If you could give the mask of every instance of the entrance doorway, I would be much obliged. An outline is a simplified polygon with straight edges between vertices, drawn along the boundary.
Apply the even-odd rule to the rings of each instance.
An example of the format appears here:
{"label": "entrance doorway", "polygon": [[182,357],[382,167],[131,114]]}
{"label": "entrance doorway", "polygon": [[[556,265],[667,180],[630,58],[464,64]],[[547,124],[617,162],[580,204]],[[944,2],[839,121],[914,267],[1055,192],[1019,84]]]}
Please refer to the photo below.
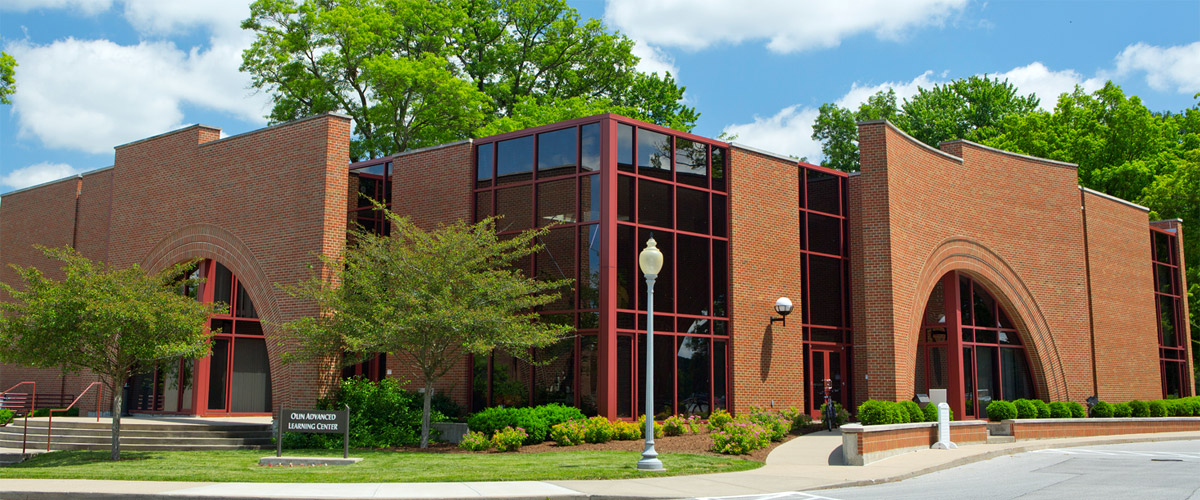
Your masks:
{"label": "entrance doorway", "polygon": [[825,384],[826,379],[831,380],[830,400],[840,404],[845,408],[848,404],[849,388],[847,384],[848,378],[849,348],[843,345],[828,345],[813,343],[804,345],[805,367],[806,411],[815,418],[820,418],[820,407],[824,404]]}

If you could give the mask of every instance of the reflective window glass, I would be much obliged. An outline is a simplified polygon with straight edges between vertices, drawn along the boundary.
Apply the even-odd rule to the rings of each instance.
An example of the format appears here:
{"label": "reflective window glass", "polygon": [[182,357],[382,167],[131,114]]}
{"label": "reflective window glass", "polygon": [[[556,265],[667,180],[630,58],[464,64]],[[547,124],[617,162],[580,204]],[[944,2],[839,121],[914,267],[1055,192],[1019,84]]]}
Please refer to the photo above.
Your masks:
{"label": "reflective window glass", "polygon": [[601,153],[601,127],[599,123],[584,125],[580,128],[581,140],[580,164],[582,169],[586,171],[596,171],[600,169]]}
{"label": "reflective window glass", "polygon": [[559,341],[545,348],[537,349],[536,354],[537,363],[534,367],[534,405],[557,403],[569,406],[575,406],[574,377],[576,372],[574,354],[575,338],[571,337]]}
{"label": "reflective window glass", "polygon": [[643,179],[638,180],[638,223],[644,225],[652,225],[671,229],[673,214],[672,189],[671,185]]}
{"label": "reflective window glass", "polygon": [[728,233],[728,214],[725,195],[712,194],[712,236],[725,237]]}
{"label": "reflective window glass", "polygon": [[595,416],[598,412],[598,404],[597,400],[599,375],[598,335],[582,335],[580,339],[579,388],[580,409],[587,416]]}
{"label": "reflective window glass", "polygon": [[677,312],[681,314],[704,315],[709,315],[711,311],[711,295],[709,289],[709,274],[710,268],[708,239],[680,234],[678,238],[678,246],[677,265],[679,270],[678,274],[678,307]]}
{"label": "reflective window glass", "polygon": [[728,317],[728,312],[727,308],[728,302],[728,271],[729,267],[728,252],[728,243],[724,241],[715,241],[714,239],[713,243],[713,315],[720,317]]}
{"label": "reflective window glass", "polygon": [[645,175],[667,180],[671,179],[672,160],[671,155],[671,136],[643,129],[638,129],[637,134],[637,150],[639,173]]}
{"label": "reflective window glass", "polygon": [[713,409],[726,409],[727,380],[726,353],[726,341],[722,340],[713,340]]}
{"label": "reflective window glass", "polygon": [[1176,295],[1173,283],[1174,268],[1161,264],[1154,264],[1157,287],[1157,291],[1161,293]]}
{"label": "reflective window glass", "polygon": [[618,336],[617,347],[617,416],[623,418],[632,417],[633,390],[632,376],[633,356],[632,337],[626,335]]}
{"label": "reflective window glass", "polygon": [[600,192],[601,184],[600,179],[598,175],[579,176],[580,182],[579,192],[580,202],[580,221],[583,222],[599,220],[601,201],[601,196]]}
{"label": "reflective window glass", "polygon": [[1158,296],[1158,309],[1160,320],[1160,329],[1162,337],[1162,345],[1170,347],[1176,346],[1176,321],[1175,317],[1176,303],[1176,299],[1163,296]]}
{"label": "reflective window glass", "polygon": [[475,221],[477,222],[492,215],[492,191],[483,191],[475,194]]}
{"label": "reflective window glass", "polygon": [[708,159],[707,154],[707,148],[705,144],[684,139],[676,138],[676,156],[677,182],[700,187],[708,187],[707,172]]}
{"label": "reflective window glass", "polygon": [[632,126],[624,124],[617,124],[617,162],[619,170],[629,171],[633,171],[633,136],[634,134]]}
{"label": "reflective window glass", "polygon": [[621,175],[618,178],[617,205],[617,221],[634,222],[633,217],[633,212],[635,204],[635,199],[634,178],[629,176]]}
{"label": "reflective window glass", "polygon": [[815,170],[807,170],[807,209],[833,214],[840,214],[840,204],[839,177]]}
{"label": "reflective window glass", "polygon": [[532,135],[498,142],[496,147],[498,184],[525,181],[531,179],[531,174],[533,167],[533,147],[534,141]]}
{"label": "reflective window glass", "polygon": [[1173,263],[1173,257],[1170,251],[1171,246],[1170,243],[1171,237],[1166,234],[1156,231],[1152,231],[1154,243],[1154,259],[1159,262],[1169,263]]}
{"label": "reflective window glass", "polygon": [[489,143],[481,145],[476,148],[477,187],[483,187],[490,186],[493,173],[493,158],[494,144]]}
{"label": "reflective window glass", "polygon": [[576,160],[576,128],[571,128],[538,134],[538,163],[539,177],[549,177],[574,173]]}
{"label": "reflective window glass", "polygon": [[[673,234],[666,231],[654,231],[647,229],[639,229],[637,238],[638,246],[633,253],[633,258],[636,262],[638,252],[645,247],[646,241],[653,235],[659,249],[664,255],[664,262],[656,280],[655,291],[655,310],[662,312],[674,312],[674,279],[675,275],[672,256],[676,255]],[[645,294],[641,294],[638,299],[639,310],[646,310],[646,299]],[[639,280],[643,281],[644,277],[639,270],[637,275]],[[642,284],[638,286],[646,286]]]}
{"label": "reflective window glass", "polygon": [[710,389],[711,379],[711,368],[710,339],[705,337],[681,336],[678,340],[675,363],[678,374],[676,393],[678,398],[679,412],[683,414],[706,416],[711,412]]}
{"label": "reflective window glass", "polygon": [[815,255],[810,255],[809,260],[809,268],[810,280],[809,295],[811,324],[831,326],[843,326],[842,319],[842,263],[840,259]]}
{"label": "reflective window glass", "polygon": [[[575,228],[557,228],[551,230],[537,241],[544,246],[536,255],[537,276],[540,281],[554,281],[575,278],[576,267],[575,258]],[[544,306],[546,311],[574,309],[574,287],[567,286],[555,290],[561,294],[558,299]]]}
{"label": "reflective window glass", "polygon": [[574,178],[537,183],[538,198],[538,227],[556,223],[567,224],[576,222],[576,201],[575,197],[576,189],[576,183]]}
{"label": "reflective window glass", "polygon": [[680,187],[676,189],[677,195],[677,229],[694,233],[709,234],[709,218],[708,192],[700,191]]}
{"label": "reflective window glass", "polygon": [[713,146],[711,156],[711,171],[712,183],[711,188],[718,191],[725,191],[726,188],[725,173],[727,167],[725,149]]}
{"label": "reflective window glass", "polygon": [[233,276],[231,271],[223,265],[219,263],[214,263],[215,267],[214,292],[213,301],[225,304],[228,307],[231,303],[233,288]]}
{"label": "reflective window glass", "polygon": [[999,326],[996,320],[995,311],[996,305],[994,299],[981,287],[976,284],[974,287],[974,325],[977,326],[993,328]]}
{"label": "reflective window glass", "polygon": [[502,214],[503,218],[496,223],[499,231],[508,231],[529,229],[532,225],[533,206],[533,186],[521,186],[496,190],[496,204],[497,216]]}
{"label": "reflective window glass", "polygon": [[237,292],[238,294],[235,315],[240,318],[258,318],[253,302],[241,283],[239,282],[237,286]]}
{"label": "reflective window glass", "polygon": [[[637,292],[637,257],[640,250],[637,245],[636,236],[636,230],[633,226],[617,225],[617,261],[618,266],[616,271],[617,279],[617,308],[622,309],[632,308],[633,300]],[[631,324],[628,328],[632,328]]]}
{"label": "reflective window glass", "polygon": [[807,219],[808,223],[808,247],[811,251],[834,255],[842,255],[842,219],[809,212]]}
{"label": "reflective window glass", "polygon": [[580,308],[585,309],[599,308],[600,276],[600,240],[599,225],[593,224],[579,227],[579,238],[580,260],[578,284],[580,303]]}

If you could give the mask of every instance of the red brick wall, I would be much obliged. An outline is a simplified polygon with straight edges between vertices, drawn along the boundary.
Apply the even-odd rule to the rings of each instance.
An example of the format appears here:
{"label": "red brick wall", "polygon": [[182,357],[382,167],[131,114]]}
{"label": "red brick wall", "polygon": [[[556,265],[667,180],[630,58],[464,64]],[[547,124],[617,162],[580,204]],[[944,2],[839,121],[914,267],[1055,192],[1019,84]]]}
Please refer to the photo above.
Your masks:
{"label": "red brick wall", "polygon": [[[393,211],[408,217],[413,223],[426,230],[431,230],[441,225],[451,224],[460,219],[471,223],[473,169],[471,141],[465,141],[402,154],[393,158]],[[469,358],[463,355],[455,366],[436,382],[435,392],[446,394],[463,405],[468,404],[471,390]],[[388,365],[393,377],[411,382],[408,388],[415,389],[423,386],[423,379],[407,356],[398,354],[388,357]]]}
{"label": "red brick wall", "polygon": [[896,400],[912,398],[917,327],[931,289],[946,272],[956,270],[971,276],[988,288],[1017,322],[1030,353],[1039,398],[1081,401],[1093,393],[1081,213],[1075,167],[998,151],[968,142],[947,143],[945,150],[961,154],[960,158],[929,148],[882,121],[860,124],[861,170],[854,199],[862,205],[852,212],[852,262],[854,266],[855,356],[861,365],[866,357],[867,372],[857,371],[859,397]]}
{"label": "red brick wall", "polygon": [[96,172],[83,174],[79,200],[78,220],[76,227],[76,249],[86,257],[97,261],[108,262],[108,238],[111,207],[113,170],[106,169]]}
{"label": "red brick wall", "polygon": [[293,284],[310,277],[309,263],[323,274],[318,255],[337,256],[345,243],[350,124],[348,118],[326,114],[223,139],[216,128],[195,126],[117,147],[114,168],[109,258],[117,266],[140,264],[154,271],[191,258],[213,258],[227,266],[242,280],[263,321],[269,351],[274,405],[309,406],[325,391],[335,372],[318,362],[281,364],[280,353],[294,349],[293,341],[281,335],[279,323],[318,313],[314,304],[287,296],[276,285]]}
{"label": "red brick wall", "polygon": [[1053,419],[1049,421],[1023,420],[1012,421],[1012,435],[1018,440],[1101,436],[1110,435],[1193,431],[1200,430],[1200,419],[1183,417],[1176,418],[1130,418],[1071,420]]}
{"label": "red brick wall", "polygon": [[1154,303],[1152,267],[1147,212],[1139,208],[1112,200],[1087,191],[1081,191],[1087,226],[1088,260],[1090,274],[1098,395],[1102,401],[1125,401],[1135,399],[1159,399],[1162,390],[1159,364],[1156,308]]}
{"label": "red brick wall", "polygon": [[[857,442],[859,454],[876,453],[889,450],[911,448],[928,448],[938,441],[938,428],[934,423],[926,426],[919,426],[876,432],[863,432],[858,434],[859,438]],[[966,426],[952,425],[950,441],[958,445],[982,443],[987,441],[987,427],[983,425],[974,425]]]}
{"label": "red brick wall", "polygon": [[734,146],[730,148],[729,187],[731,266],[731,337],[732,409],[745,412],[750,406],[785,408],[792,406],[804,408],[802,333],[798,311],[787,325],[768,322],[778,297],[789,297],[799,312],[801,293],[799,230],[799,168],[797,162],[766,155]]}

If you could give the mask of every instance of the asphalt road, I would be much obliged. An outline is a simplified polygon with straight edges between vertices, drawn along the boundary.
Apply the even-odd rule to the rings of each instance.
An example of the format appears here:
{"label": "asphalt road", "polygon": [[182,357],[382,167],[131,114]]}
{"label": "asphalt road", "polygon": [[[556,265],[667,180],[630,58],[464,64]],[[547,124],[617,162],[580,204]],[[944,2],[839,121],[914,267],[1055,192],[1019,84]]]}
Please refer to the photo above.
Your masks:
{"label": "asphalt road", "polygon": [[[904,499],[923,500],[946,499],[1076,499],[1099,498],[1174,499],[1200,500],[1200,441],[1191,440],[1050,449],[996,458],[897,482],[871,486],[736,497],[737,500],[805,500]],[[902,455],[888,460],[904,460]]]}

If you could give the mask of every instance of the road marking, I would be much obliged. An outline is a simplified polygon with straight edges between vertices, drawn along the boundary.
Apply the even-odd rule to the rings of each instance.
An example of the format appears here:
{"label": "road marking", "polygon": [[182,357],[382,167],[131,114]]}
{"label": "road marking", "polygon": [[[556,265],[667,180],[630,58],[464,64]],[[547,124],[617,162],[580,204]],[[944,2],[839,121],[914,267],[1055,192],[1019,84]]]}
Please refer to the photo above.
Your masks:
{"label": "road marking", "polygon": [[1090,455],[1139,457],[1162,458],[1172,458],[1193,459],[1200,458],[1200,453],[1190,452],[1169,452],[1145,451],[1107,450],[1103,451],[1087,449],[1064,449],[1048,448],[1050,449],[1034,450],[1033,453],[1044,453],[1074,455]]}
{"label": "road marking", "polygon": [[805,492],[790,491],[792,492],[783,492],[768,494],[756,494],[735,496],[719,497],[697,497],[692,500],[733,500],[737,499],[770,500],[780,499],[797,500],[838,500],[833,498]]}

